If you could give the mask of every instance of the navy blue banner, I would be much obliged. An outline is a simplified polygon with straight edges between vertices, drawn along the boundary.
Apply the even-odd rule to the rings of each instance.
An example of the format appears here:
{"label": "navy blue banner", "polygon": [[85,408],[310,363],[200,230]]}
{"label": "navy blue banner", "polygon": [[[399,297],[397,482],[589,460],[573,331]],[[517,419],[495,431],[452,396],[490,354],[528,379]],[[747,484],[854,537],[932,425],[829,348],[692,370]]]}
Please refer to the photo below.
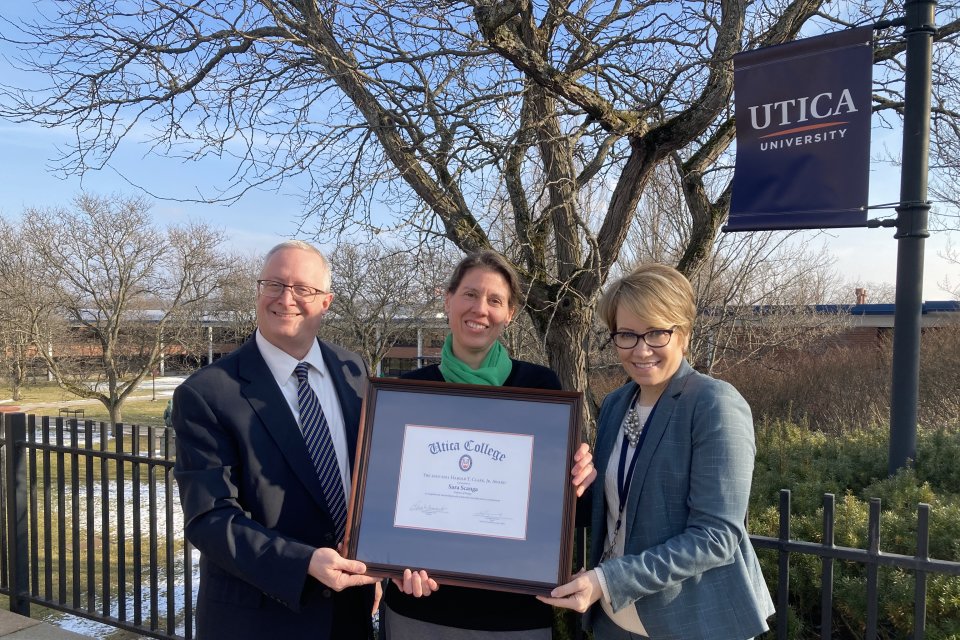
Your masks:
{"label": "navy blue banner", "polygon": [[862,27],[735,55],[736,160],[729,220],[724,231],[853,227],[864,226],[867,220],[872,82],[872,27]]}

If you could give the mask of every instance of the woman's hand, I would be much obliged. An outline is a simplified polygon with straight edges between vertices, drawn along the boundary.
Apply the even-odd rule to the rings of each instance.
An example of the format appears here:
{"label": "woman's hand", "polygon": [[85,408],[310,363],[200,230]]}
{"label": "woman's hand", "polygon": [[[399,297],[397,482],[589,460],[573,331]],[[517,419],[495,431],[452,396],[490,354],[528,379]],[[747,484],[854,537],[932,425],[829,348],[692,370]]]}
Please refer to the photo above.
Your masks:
{"label": "woman's hand", "polygon": [[383,581],[381,580],[376,583],[375,588],[375,595],[374,602],[372,610],[371,615],[375,615],[379,609],[379,608],[383,593]]}
{"label": "woman's hand", "polygon": [[439,589],[438,583],[428,576],[427,572],[423,570],[413,571],[409,569],[405,569],[402,579],[398,578],[392,578],[393,584],[404,593],[416,597],[424,597]]}
{"label": "woman's hand", "polygon": [[602,597],[602,591],[595,570],[579,572],[571,582],[557,587],[551,593],[551,597],[536,596],[538,600],[550,605],[574,610],[580,613],[584,613],[596,602]]}
{"label": "woman's hand", "polygon": [[576,496],[581,497],[597,477],[597,472],[592,460],[592,456],[588,443],[582,443],[573,456],[574,465],[570,473],[573,475],[572,482],[575,488]]}

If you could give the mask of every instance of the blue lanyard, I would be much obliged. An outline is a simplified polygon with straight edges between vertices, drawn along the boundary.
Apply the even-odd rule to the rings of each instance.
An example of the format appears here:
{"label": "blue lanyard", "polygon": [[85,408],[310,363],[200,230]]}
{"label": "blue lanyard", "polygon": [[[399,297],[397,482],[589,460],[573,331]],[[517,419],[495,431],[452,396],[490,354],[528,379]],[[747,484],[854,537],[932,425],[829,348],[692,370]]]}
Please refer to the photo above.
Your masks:
{"label": "blue lanyard", "polygon": [[621,526],[627,497],[637,461],[639,452],[646,438],[649,426],[658,403],[656,403],[651,409],[645,421],[625,477],[626,457],[629,441],[624,434],[620,455],[617,482],[619,508],[615,531],[615,536]]}

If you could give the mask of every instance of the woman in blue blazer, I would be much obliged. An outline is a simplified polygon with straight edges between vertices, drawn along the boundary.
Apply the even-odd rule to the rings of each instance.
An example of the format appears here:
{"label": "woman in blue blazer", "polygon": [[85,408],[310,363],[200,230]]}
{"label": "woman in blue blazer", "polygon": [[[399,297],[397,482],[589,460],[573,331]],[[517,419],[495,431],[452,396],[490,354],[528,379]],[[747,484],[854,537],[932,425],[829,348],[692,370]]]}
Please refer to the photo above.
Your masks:
{"label": "woman in blue blazer", "polygon": [[585,623],[597,640],[648,638],[655,640],[745,640],[766,631],[774,608],[744,524],[750,492],[755,452],[754,432],[750,408],[733,386],[694,371],[685,359],[696,310],[691,284],[681,273],[665,265],[647,264],[612,284],[603,296],[597,310],[610,330],[611,340],[631,381],[605,398],[600,412],[594,458],[600,480],[592,485],[591,568],[555,590],[544,602],[586,612]]}

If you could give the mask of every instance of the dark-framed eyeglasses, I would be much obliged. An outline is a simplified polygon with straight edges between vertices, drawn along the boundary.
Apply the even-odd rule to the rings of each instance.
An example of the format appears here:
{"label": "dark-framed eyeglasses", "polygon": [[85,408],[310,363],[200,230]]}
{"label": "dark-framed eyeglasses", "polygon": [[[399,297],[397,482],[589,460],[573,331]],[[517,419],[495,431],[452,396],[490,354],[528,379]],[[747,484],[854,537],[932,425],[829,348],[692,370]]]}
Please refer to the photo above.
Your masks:
{"label": "dark-framed eyeglasses", "polygon": [[650,347],[657,348],[664,347],[668,345],[677,327],[675,326],[669,329],[655,329],[639,334],[628,331],[621,331],[610,333],[610,341],[617,347],[621,349],[632,349],[636,347],[641,339]]}
{"label": "dark-framed eyeglasses", "polygon": [[265,297],[272,298],[277,298],[283,295],[284,290],[289,288],[294,299],[306,302],[311,302],[319,295],[329,293],[325,291],[305,285],[298,284],[292,285],[270,280],[258,280],[257,285],[259,294]]}

